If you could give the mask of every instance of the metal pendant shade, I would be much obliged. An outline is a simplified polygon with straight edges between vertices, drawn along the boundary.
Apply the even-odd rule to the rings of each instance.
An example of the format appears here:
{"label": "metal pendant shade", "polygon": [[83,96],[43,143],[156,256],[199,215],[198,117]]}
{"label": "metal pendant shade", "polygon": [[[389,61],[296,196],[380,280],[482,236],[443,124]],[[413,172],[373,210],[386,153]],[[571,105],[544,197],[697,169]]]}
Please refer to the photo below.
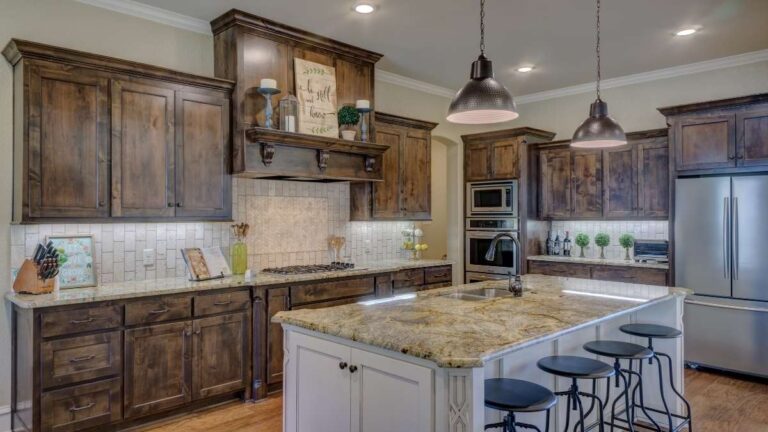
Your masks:
{"label": "metal pendant shade", "polygon": [[486,124],[504,122],[512,120],[519,116],[513,98],[507,89],[494,78],[492,62],[484,56],[484,6],[485,0],[481,0],[481,53],[476,61],[472,63],[471,78],[469,82],[457,92],[450,104],[447,116],[447,120],[453,123],[470,124]]}
{"label": "metal pendant shade", "polygon": [[571,147],[584,148],[603,148],[620,146],[627,143],[626,135],[623,129],[613,118],[608,115],[608,109],[607,104],[600,98],[601,65],[600,60],[600,0],[597,0],[596,31],[597,36],[596,41],[597,74],[596,87],[597,99],[591,104],[589,117],[578,127],[573,136],[571,143]]}

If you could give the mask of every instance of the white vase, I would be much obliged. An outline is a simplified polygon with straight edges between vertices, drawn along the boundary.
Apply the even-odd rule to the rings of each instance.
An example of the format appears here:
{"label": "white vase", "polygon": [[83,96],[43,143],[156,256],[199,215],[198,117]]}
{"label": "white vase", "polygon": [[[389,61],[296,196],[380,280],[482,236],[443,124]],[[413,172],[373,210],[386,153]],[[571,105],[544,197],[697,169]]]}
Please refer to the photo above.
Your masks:
{"label": "white vase", "polygon": [[357,133],[355,130],[342,130],[341,132],[342,138],[346,140],[350,140],[354,141]]}

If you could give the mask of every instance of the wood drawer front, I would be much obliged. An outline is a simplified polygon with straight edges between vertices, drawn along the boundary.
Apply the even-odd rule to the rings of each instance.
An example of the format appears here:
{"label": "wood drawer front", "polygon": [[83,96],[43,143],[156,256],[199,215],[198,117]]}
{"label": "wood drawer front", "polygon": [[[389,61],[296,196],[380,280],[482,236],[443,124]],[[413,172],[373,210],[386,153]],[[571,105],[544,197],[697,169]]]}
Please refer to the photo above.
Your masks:
{"label": "wood drawer front", "polygon": [[96,378],[119,374],[122,368],[121,355],[121,332],[116,330],[111,332],[81,336],[42,342],[41,347],[41,363],[43,387],[48,388],[54,386],[73,383]]}
{"label": "wood drawer front", "polygon": [[448,281],[449,282],[441,282],[428,284],[423,286],[419,289],[420,291],[433,289],[449,287],[452,286],[452,282]]}
{"label": "wood drawer front", "polygon": [[225,312],[241,311],[247,309],[250,303],[250,295],[248,291],[238,291],[234,292],[222,293],[195,296],[194,305],[194,315],[199,316],[215,314]]}
{"label": "wood drawer front", "polygon": [[192,301],[191,297],[169,297],[129,303],[125,304],[125,317],[126,325],[132,325],[153,323],[188,318],[192,317]]}
{"label": "wood drawer front", "polygon": [[441,266],[439,267],[432,267],[424,269],[424,279],[426,284],[431,284],[447,282],[452,282],[452,266]]}
{"label": "wood drawer front", "polygon": [[48,392],[42,394],[41,403],[42,414],[41,427],[42,432],[71,432],[108,424],[122,419],[122,407],[120,378],[114,378],[109,380],[95,382]]}
{"label": "wood drawer front", "polygon": [[122,325],[122,313],[121,306],[117,305],[113,306],[91,307],[60,311],[43,312],[41,315],[41,333],[43,337],[48,337],[116,328]]}
{"label": "wood drawer front", "polygon": [[588,265],[581,264],[559,263],[535,261],[529,261],[529,273],[533,273],[547,275],[551,276],[570,277],[588,279],[591,277],[590,268]]}
{"label": "wood drawer front", "polygon": [[592,279],[642,284],[667,286],[667,271],[660,269],[625,267],[609,266],[592,266]]}
{"label": "wood drawer front", "polygon": [[395,273],[393,277],[393,286],[395,293],[404,288],[421,286],[425,284],[424,269],[411,269],[409,270],[405,270]]}
{"label": "wood drawer front", "polygon": [[375,294],[375,284],[373,276],[372,277],[360,278],[295,286],[290,287],[291,305],[296,305],[308,303],[338,299],[349,297],[357,297]]}

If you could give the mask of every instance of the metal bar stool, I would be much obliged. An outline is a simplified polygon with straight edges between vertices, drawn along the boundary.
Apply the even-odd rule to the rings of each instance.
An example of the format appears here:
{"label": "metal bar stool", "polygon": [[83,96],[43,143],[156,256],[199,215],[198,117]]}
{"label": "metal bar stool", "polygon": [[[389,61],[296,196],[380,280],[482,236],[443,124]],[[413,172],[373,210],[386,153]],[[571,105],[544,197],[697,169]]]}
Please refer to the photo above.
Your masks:
{"label": "metal bar stool", "polygon": [[[603,415],[604,403],[595,393],[597,380],[614,376],[616,372],[614,368],[606,363],[590,358],[574,356],[551,356],[540,359],[537,364],[540,369],[548,373],[558,376],[572,379],[571,387],[566,391],[554,393],[558,396],[566,396],[568,401],[568,409],[566,409],[566,419],[564,431],[569,431],[571,411],[579,410],[579,420],[575,423],[574,430],[578,429],[582,432],[586,432],[585,420],[591,413],[595,403],[598,405],[599,429],[602,432],[604,428],[604,419]],[[593,388],[592,393],[580,391],[578,384],[579,379],[593,380]],[[581,397],[586,397],[592,400],[589,411],[585,414]]]}
{"label": "metal bar stool", "polygon": [[[615,387],[619,387],[620,379],[624,385],[624,389],[614,401],[611,408],[611,427],[617,427],[623,430],[634,432],[635,428],[633,413],[629,408],[631,407],[629,394],[630,392],[632,375],[638,376],[638,382],[635,388],[639,388],[642,396],[642,381],[639,373],[632,370],[631,367],[632,361],[636,360],[641,361],[652,358],[653,351],[640,345],[621,341],[591,341],[582,346],[588,352],[605,357],[610,357],[614,359],[614,369],[616,373],[615,380]],[[616,409],[617,405],[623,398],[625,405],[625,409],[617,414]],[[628,360],[630,365],[630,369],[622,369],[620,360]],[[616,424],[617,420],[626,421],[627,426]],[[606,400],[610,399],[610,385],[606,392]],[[626,420],[618,418],[622,413],[626,413]],[[647,412],[643,412],[650,418]],[[654,423],[658,430],[658,424]]]}
{"label": "metal bar stool", "polygon": [[546,411],[546,421],[545,432],[549,432],[550,416],[550,410],[557,402],[555,395],[548,389],[540,385],[530,382],[521,380],[504,378],[485,379],[485,406],[494,409],[507,413],[502,422],[486,425],[485,430],[496,428],[502,428],[503,432],[517,432],[517,428],[526,429],[531,429],[541,432],[539,428],[533,425],[516,421],[514,413]]}
{"label": "metal bar stool", "polygon": [[[679,338],[683,333],[676,328],[654,324],[626,324],[621,326],[620,330],[628,335],[648,338],[648,349],[652,351],[654,355],[648,360],[651,365],[655,359],[658,368],[659,384],[659,389],[664,411],[646,406],[641,392],[639,404],[636,403],[636,389],[633,390],[632,409],[638,406],[645,412],[646,410],[665,415],[667,419],[667,431],[676,432],[687,426],[689,432],[693,432],[692,423],[691,408],[689,403],[685,398],[676,388],[674,382],[672,358],[667,354],[654,350],[653,343],[653,338],[666,339]],[[672,413],[667,403],[664,388],[664,378],[662,363],[660,357],[666,358],[668,365],[668,377],[670,386],[675,395],[687,406],[685,415]],[[683,421],[676,426],[673,425],[673,417]],[[639,374],[642,376],[643,362],[639,361]],[[655,425],[658,431],[662,430],[654,420],[648,416]]]}

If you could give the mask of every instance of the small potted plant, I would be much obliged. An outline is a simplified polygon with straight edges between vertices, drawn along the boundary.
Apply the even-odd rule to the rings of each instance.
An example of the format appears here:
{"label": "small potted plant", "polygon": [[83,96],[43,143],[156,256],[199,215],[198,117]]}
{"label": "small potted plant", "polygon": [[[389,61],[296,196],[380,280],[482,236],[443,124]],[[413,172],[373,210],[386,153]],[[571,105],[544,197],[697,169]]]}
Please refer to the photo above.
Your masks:
{"label": "small potted plant", "polygon": [[630,261],[630,254],[629,250],[633,247],[635,241],[634,237],[630,234],[624,234],[619,237],[619,243],[625,250],[625,260]]}
{"label": "small potted plant", "polygon": [[341,131],[342,138],[346,140],[355,140],[356,134],[357,132],[355,128],[361,117],[355,107],[347,105],[340,108],[338,112],[338,120]]}
{"label": "small potted plant", "polygon": [[600,258],[605,260],[605,249],[610,243],[610,236],[605,233],[599,233],[595,235],[595,243],[600,249]]}
{"label": "small potted plant", "polygon": [[584,233],[580,233],[575,237],[575,241],[576,245],[580,247],[580,258],[584,258],[585,256],[584,249],[589,246],[590,239],[588,235]]}

